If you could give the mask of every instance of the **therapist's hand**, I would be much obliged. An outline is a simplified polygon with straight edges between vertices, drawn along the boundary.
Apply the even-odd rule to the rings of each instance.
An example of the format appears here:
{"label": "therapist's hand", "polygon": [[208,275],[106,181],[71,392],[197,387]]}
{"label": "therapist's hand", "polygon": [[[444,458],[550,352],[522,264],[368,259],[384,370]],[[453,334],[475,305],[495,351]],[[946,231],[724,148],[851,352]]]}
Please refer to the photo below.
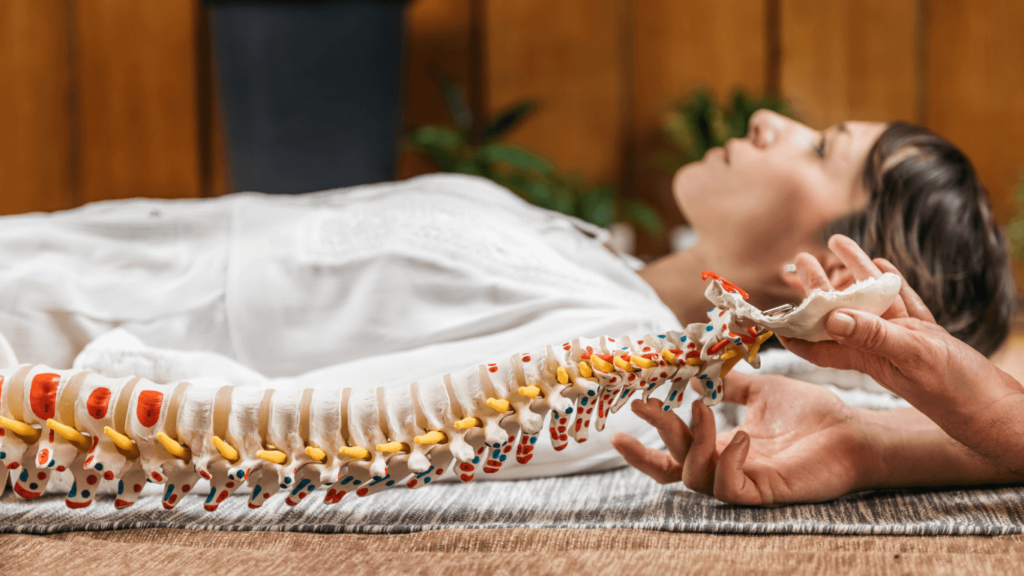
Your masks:
{"label": "therapist's hand", "polygon": [[[897,304],[881,317],[855,310],[836,310],[827,318],[826,331],[836,340],[816,343],[780,338],[789,350],[819,366],[860,371],[869,375],[882,385],[905,399],[930,418],[951,436],[993,462],[1017,470],[1024,469],[1024,451],[1019,448],[1024,429],[1024,388],[1013,378],[990,363],[985,357],[938,326],[919,297],[904,280]],[[884,259],[871,260],[847,237],[832,237],[829,244],[859,280],[885,272],[900,273]],[[797,259],[801,280],[808,279],[823,289],[830,289],[816,260]]]}
{"label": "therapist's hand", "polygon": [[778,376],[749,375],[733,371],[726,376],[724,401],[748,405],[743,424],[734,430],[717,435],[712,410],[698,400],[693,403],[693,431],[672,411],[664,413],[660,399],[634,400],[631,407],[635,413],[657,428],[668,449],[668,453],[643,446],[637,439],[622,433],[613,436],[612,444],[628,462],[660,483],[684,482],[687,487],[730,503],[767,506],[831,500],[846,493],[873,486],[878,470],[883,468],[881,444],[866,421],[868,414],[848,407],[835,395],[821,387]]}

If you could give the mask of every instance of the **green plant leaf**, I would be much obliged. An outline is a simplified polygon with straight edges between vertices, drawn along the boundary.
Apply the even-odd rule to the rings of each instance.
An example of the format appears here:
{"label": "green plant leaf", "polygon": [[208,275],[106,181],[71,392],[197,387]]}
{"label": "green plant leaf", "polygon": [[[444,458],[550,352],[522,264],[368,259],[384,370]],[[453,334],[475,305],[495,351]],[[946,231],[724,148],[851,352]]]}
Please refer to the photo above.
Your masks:
{"label": "green plant leaf", "polygon": [[586,221],[602,227],[607,227],[614,223],[616,214],[615,191],[611,186],[600,186],[589,192],[580,196],[577,203],[577,216]]}
{"label": "green plant leaf", "polygon": [[462,154],[465,146],[465,142],[461,135],[449,127],[425,126],[413,130],[406,136],[406,143],[410,148],[423,152],[432,159],[438,169],[442,171],[453,171],[455,164]]}
{"label": "green plant leaf", "polygon": [[535,102],[531,100],[518,103],[512,106],[500,113],[487,124],[482,137],[484,143],[490,142],[502,136],[535,111],[537,106]]}
{"label": "green plant leaf", "polygon": [[473,113],[463,92],[459,85],[440,69],[435,67],[432,75],[441,92],[450,116],[455,127],[464,137],[468,137],[472,130],[474,123]]}
{"label": "green plant leaf", "polygon": [[538,172],[544,174],[553,174],[554,168],[549,161],[538,155],[523,148],[514,145],[495,143],[482,146],[479,151],[479,157],[484,164],[491,164],[501,162],[522,170]]}
{"label": "green plant leaf", "polygon": [[660,216],[650,205],[645,202],[637,200],[630,200],[625,203],[625,215],[627,220],[648,234],[655,237],[660,237],[664,232],[664,225]]}

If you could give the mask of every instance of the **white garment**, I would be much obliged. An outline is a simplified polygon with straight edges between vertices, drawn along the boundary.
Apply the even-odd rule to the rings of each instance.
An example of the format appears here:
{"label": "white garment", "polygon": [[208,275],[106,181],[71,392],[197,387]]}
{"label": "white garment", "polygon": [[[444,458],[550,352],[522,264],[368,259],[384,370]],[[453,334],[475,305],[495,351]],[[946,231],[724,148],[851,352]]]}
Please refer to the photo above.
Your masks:
{"label": "white garment", "polygon": [[[468,176],[434,175],[404,181],[296,196],[274,196],[250,193],[200,200],[136,200],[95,203],[67,212],[0,217],[0,328],[21,361],[94,370],[112,376],[135,374],[161,382],[212,375],[238,386],[311,387],[327,383],[358,387],[394,387],[581,336],[642,335],[682,329],[677,319],[633,269],[635,263],[609,250],[607,232],[575,219],[530,205],[488,180]],[[495,478],[553,475],[611,468],[624,463],[608,442],[615,432],[630,433],[649,446],[661,443],[655,431],[626,408],[610,418],[604,432],[591,434],[590,441],[557,453],[541,441],[529,466],[506,465]],[[793,355],[785,355],[778,372],[800,370],[804,380],[821,381],[810,364],[793,364]],[[737,424],[736,413],[725,411],[723,424]]]}
{"label": "white garment", "polygon": [[[87,343],[115,328],[124,328],[75,364],[114,375],[123,371],[165,381],[213,373],[239,385],[314,386],[322,382],[358,387],[395,386],[581,336],[661,333],[681,326],[626,260],[606,248],[607,232],[572,218],[529,205],[490,181],[466,176],[434,175],[405,181],[297,196],[273,196],[249,193],[204,200],[138,200],[103,202],[64,212],[0,218],[0,326],[21,361],[68,367]],[[560,454],[545,446],[528,466],[506,466],[510,473],[542,475],[583,471],[622,465],[608,441],[615,431],[624,431],[655,445],[658,435],[627,409],[610,419],[608,429]]]}

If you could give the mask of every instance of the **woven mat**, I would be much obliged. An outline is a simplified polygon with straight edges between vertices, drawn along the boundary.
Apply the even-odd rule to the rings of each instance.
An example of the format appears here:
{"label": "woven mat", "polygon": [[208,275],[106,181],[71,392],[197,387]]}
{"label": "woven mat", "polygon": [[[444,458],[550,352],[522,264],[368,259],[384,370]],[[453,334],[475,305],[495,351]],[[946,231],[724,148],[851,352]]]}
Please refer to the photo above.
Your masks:
{"label": "woven mat", "polygon": [[88,508],[74,511],[65,507],[62,496],[53,494],[28,503],[9,491],[0,500],[0,533],[46,534],[59,532],[143,528],[178,528],[196,530],[263,531],[295,531],[329,533],[396,534],[450,528],[620,528],[682,532],[768,534],[1004,535],[1024,533],[1024,486],[977,489],[872,491],[850,495],[829,503],[767,509],[731,506],[676,485],[660,486],[630,467],[603,473],[516,481],[433,485],[416,490],[394,489],[365,498],[348,495],[336,506],[323,505],[315,491],[297,507],[288,507],[280,494],[258,510],[249,510],[243,493],[228,498],[215,513],[204,512],[201,486],[171,511],[163,510],[158,496],[143,496],[135,506],[123,511],[114,510],[111,497],[101,497]]}

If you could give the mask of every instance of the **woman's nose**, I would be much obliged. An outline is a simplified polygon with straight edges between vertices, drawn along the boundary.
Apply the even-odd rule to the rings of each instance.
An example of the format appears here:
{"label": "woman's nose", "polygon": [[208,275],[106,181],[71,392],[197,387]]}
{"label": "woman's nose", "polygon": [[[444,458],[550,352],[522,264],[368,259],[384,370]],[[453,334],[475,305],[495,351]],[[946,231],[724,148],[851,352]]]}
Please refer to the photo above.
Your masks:
{"label": "woman's nose", "polygon": [[753,142],[756,147],[763,148],[770,146],[778,140],[785,125],[785,117],[766,109],[760,109],[753,113],[749,121],[748,132],[748,136]]}

